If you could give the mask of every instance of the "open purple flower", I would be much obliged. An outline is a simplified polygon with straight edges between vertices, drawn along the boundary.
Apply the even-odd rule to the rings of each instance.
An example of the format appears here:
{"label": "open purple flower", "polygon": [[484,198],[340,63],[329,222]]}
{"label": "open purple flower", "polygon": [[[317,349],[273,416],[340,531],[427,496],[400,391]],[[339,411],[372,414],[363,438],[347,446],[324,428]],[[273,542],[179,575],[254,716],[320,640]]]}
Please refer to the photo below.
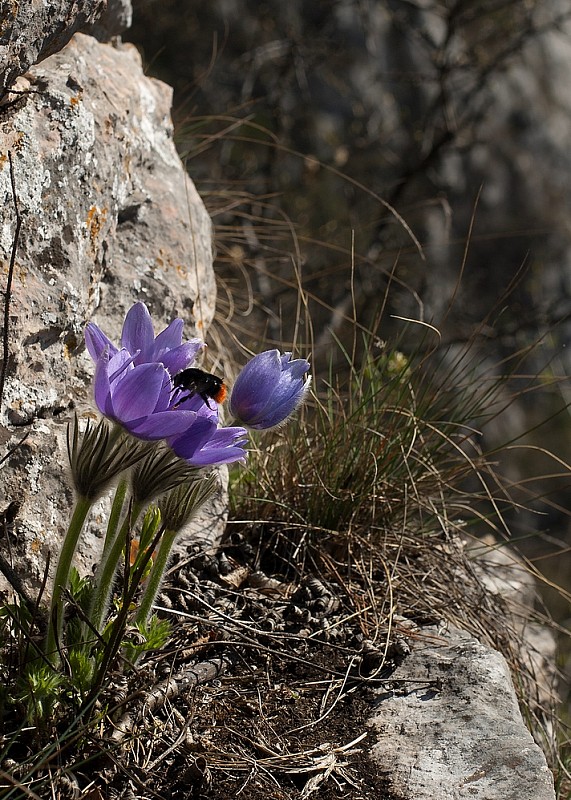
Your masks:
{"label": "open purple flower", "polygon": [[151,319],[145,304],[138,302],[128,312],[125,319],[119,348],[92,322],[86,326],[85,336],[87,349],[96,363],[95,386],[95,399],[98,407],[105,416],[117,422],[136,437],[147,440],[158,440],[187,431],[197,418],[199,404],[174,403],[172,376],[185,369],[193,361],[203,344],[198,338],[182,343],[183,319],[176,319],[155,337]]}
{"label": "open purple flower", "polygon": [[97,360],[94,388],[96,402],[99,409],[105,416],[117,422],[137,438],[148,440],[159,440],[185,431],[196,421],[197,415],[196,411],[172,407],[172,384],[169,372],[161,362],[136,364],[132,356],[125,348],[115,352],[110,358],[107,348]]}
{"label": "open purple flower", "polygon": [[310,367],[306,359],[291,359],[291,353],[280,354],[279,350],[271,350],[260,353],[250,360],[239,374],[232,391],[230,401],[230,410],[237,421],[248,427],[256,429],[266,429],[278,425],[294,412],[302,402],[309,387],[311,378],[306,375]]}
{"label": "open purple flower", "polygon": [[100,411],[140,439],[151,440],[165,439],[175,453],[194,467],[206,467],[245,459],[244,441],[247,433],[243,428],[219,428],[218,406],[210,407],[199,393],[182,393],[173,386],[173,377],[189,367],[203,344],[198,338],[182,343],[183,321],[177,318],[156,337],[148,310],[143,303],[137,303],[127,313],[123,327],[120,348],[116,347],[96,324],[88,323],[85,334],[87,349],[96,363],[95,384],[95,400]]}

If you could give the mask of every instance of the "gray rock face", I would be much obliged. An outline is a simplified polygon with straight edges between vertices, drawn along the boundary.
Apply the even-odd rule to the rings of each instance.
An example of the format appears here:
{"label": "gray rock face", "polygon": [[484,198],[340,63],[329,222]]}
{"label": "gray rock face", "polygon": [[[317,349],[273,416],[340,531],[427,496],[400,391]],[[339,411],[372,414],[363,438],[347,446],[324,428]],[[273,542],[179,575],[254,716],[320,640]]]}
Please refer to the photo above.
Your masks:
{"label": "gray rock face", "polygon": [[[16,226],[7,152],[11,153],[22,224],[11,291],[8,374],[3,400],[0,436],[5,451],[17,445],[25,431],[29,437],[2,466],[4,499],[23,502],[12,553],[36,584],[42,574],[48,552],[55,553],[67,524],[72,500],[65,473],[67,460],[63,436],[71,405],[93,409],[90,384],[94,368],[83,346],[83,328],[92,317],[113,340],[118,341],[125,311],[138,299],[146,302],[158,329],[178,315],[188,321],[187,337],[205,331],[214,314],[215,286],[212,268],[210,219],[174,148],[170,115],[171,89],[144,76],[137,51],[131,46],[116,48],[77,33],[64,49],[36,66],[29,75],[30,91],[0,117],[0,195],[3,212],[0,230],[0,256],[6,276]],[[79,554],[81,566],[88,568],[98,549],[88,535]]]}
{"label": "gray rock face", "polygon": [[519,659],[533,679],[533,687],[529,686],[531,701],[535,706],[533,710],[543,720],[543,725],[551,727],[551,721],[548,710],[558,701],[561,682],[556,669],[557,655],[557,643],[552,631],[535,620],[534,609],[538,600],[538,587],[528,565],[509,547],[500,544],[491,536],[469,543],[469,553],[473,559],[473,565],[486,591],[491,595],[503,599],[504,616],[503,621],[504,629],[510,632],[510,642]]}
{"label": "gray rock face", "polygon": [[56,0],[39,3],[32,0],[22,0],[18,2],[3,0],[0,4],[0,86],[8,87],[32,65],[61,50],[71,38],[75,32],[95,22],[106,8],[107,4],[106,0],[75,0],[63,3]]}
{"label": "gray rock face", "polygon": [[107,8],[97,20],[95,24],[89,27],[88,32],[101,41],[108,41],[113,37],[118,36],[131,26],[132,18],[132,5],[130,0],[107,0]]}
{"label": "gray rock face", "polygon": [[523,723],[506,661],[499,652],[485,647],[468,634],[455,628],[444,633],[433,627],[420,630],[410,654],[391,677],[395,690],[384,695],[371,721],[376,742],[370,755],[390,777],[391,789],[398,798],[417,800],[555,800],[553,781],[544,756]]}

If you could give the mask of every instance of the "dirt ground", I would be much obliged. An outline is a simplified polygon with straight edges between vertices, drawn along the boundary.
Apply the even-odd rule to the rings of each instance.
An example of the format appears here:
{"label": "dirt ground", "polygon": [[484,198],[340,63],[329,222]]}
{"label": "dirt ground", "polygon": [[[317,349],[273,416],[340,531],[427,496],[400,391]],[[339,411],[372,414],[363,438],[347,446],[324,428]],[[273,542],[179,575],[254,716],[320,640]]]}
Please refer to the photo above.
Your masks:
{"label": "dirt ground", "polygon": [[244,558],[231,547],[211,557],[199,551],[172,571],[169,587],[161,594],[159,613],[174,625],[168,648],[144,657],[134,675],[112,681],[101,701],[109,710],[89,747],[69,761],[66,770],[74,775],[84,800],[156,798],[167,800],[223,800],[241,796],[253,800],[319,799],[394,800],[387,789],[387,780],[367,755],[374,741],[366,722],[378,702],[376,694],[393,670],[399,651],[366,600],[371,591],[357,580],[342,585],[315,574],[269,577],[259,569],[264,560]]}
{"label": "dirt ground", "polygon": [[[110,716],[106,736],[120,744],[115,763],[103,770],[107,788],[104,797],[159,797],[169,800],[189,798],[220,800],[241,796],[254,800],[304,799],[394,800],[387,789],[387,781],[367,755],[373,742],[367,722],[377,701],[375,691],[393,671],[395,653],[385,638],[374,643],[364,635],[357,583],[350,591],[309,574],[298,582],[278,581],[250,568],[226,552],[209,561],[202,553],[173,574],[171,587],[162,594],[162,615],[177,622],[168,651],[155,655],[140,667],[141,688],[131,687],[134,700]],[[154,691],[142,688],[153,676]]]}

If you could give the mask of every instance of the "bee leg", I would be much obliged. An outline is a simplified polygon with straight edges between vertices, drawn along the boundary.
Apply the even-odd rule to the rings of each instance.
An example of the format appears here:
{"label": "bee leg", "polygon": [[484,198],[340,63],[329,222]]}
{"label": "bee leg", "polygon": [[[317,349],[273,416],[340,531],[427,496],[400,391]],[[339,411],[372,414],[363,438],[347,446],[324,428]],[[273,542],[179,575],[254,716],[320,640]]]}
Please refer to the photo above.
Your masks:
{"label": "bee leg", "polygon": [[[179,406],[186,400],[193,396],[194,392],[189,392],[186,394],[182,394],[182,390],[181,389],[181,394],[176,401],[173,406],[175,409]],[[177,387],[176,386],[174,391],[173,389],[173,396],[175,391],[181,387]]]}
{"label": "bee leg", "polygon": [[210,399],[208,395],[204,393],[199,393],[201,398],[210,410],[213,410],[211,406],[210,407],[209,399]]}

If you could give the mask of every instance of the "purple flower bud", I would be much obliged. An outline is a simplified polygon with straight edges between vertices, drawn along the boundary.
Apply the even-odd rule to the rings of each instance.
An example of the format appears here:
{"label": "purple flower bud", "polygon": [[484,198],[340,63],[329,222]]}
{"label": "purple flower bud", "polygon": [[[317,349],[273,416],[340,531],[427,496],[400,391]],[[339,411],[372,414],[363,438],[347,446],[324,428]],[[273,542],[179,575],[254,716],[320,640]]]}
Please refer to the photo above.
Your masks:
{"label": "purple flower bud", "polygon": [[279,350],[270,350],[257,355],[249,361],[239,374],[232,391],[230,401],[230,410],[235,419],[243,425],[256,429],[266,429],[280,424],[300,406],[309,388],[311,378],[306,375],[310,367],[306,359],[291,359],[291,353],[280,354]]}

